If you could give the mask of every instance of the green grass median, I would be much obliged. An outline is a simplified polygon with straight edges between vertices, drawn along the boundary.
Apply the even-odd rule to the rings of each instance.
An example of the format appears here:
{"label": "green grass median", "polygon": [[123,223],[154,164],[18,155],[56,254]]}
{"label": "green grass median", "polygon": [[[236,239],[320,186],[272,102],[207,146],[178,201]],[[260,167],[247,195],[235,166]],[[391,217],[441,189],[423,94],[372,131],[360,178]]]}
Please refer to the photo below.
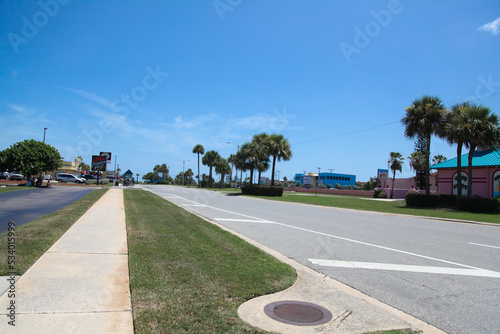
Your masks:
{"label": "green grass median", "polygon": [[[16,226],[14,231],[15,245],[13,254],[8,253],[8,232],[0,233],[0,257],[0,276],[6,275],[11,271],[8,266],[7,256],[15,255],[15,267],[14,271],[19,275],[24,274],[28,268],[80,218],[107,190],[95,190],[79,200],[54,213],[42,217],[27,224]],[[9,222],[2,222],[3,225]]]}
{"label": "green grass median", "polygon": [[135,329],[136,333],[177,333],[181,332],[202,333],[263,333],[238,319],[237,308],[244,302],[258,296],[280,291],[292,285],[296,278],[295,270],[239,238],[169,202],[150,192],[138,190],[124,190],[129,252],[130,280]]}
{"label": "green grass median", "polygon": [[370,198],[361,198],[349,196],[334,195],[326,196],[303,195],[285,192],[282,197],[267,197],[261,196],[256,198],[259,198],[287,202],[326,206],[341,208],[389,213],[420,216],[461,220],[475,221],[479,222],[500,223],[500,214],[472,213],[459,211],[451,209],[437,208],[415,208],[406,206],[405,200],[394,201],[384,200],[374,200]]}

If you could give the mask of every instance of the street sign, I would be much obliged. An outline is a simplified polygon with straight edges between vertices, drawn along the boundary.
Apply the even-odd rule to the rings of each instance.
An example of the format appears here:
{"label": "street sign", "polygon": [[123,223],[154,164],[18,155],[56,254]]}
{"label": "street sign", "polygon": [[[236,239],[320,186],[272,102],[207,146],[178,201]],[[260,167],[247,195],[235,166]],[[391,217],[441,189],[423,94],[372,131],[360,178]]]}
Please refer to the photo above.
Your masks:
{"label": "street sign", "polygon": [[109,164],[111,163],[111,159],[112,153],[110,152],[100,152],[100,156],[102,156],[106,158],[106,163]]}
{"label": "street sign", "polygon": [[303,184],[308,185],[308,184],[310,185],[314,184],[314,177],[311,175],[303,175]]}
{"label": "street sign", "polygon": [[91,170],[94,171],[106,171],[106,164],[107,160],[105,156],[99,156],[93,155],[92,158],[92,163]]}

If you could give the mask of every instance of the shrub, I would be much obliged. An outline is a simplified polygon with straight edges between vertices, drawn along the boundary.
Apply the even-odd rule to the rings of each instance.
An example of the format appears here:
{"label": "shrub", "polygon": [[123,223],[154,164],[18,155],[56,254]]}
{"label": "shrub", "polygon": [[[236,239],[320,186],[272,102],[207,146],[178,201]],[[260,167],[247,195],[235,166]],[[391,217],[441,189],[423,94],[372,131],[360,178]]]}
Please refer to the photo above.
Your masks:
{"label": "shrub", "polygon": [[491,199],[475,197],[471,198],[461,196],[456,198],[456,204],[458,209],[463,211],[483,213],[500,213],[500,202],[496,199]]}
{"label": "shrub", "polygon": [[242,193],[246,195],[263,196],[282,196],[284,188],[285,187],[279,186],[269,186],[255,185],[253,186],[243,186],[242,189]]}
{"label": "shrub", "polygon": [[408,192],[405,197],[406,203],[407,206],[418,207],[437,207],[438,205],[438,195],[433,194],[429,195],[422,194],[418,193]]}
{"label": "shrub", "polygon": [[453,208],[457,206],[456,205],[457,195],[447,194],[439,194],[438,197],[438,206],[441,207]]}
{"label": "shrub", "polygon": [[373,198],[386,198],[387,196],[385,192],[384,193],[383,189],[375,189],[374,191]]}

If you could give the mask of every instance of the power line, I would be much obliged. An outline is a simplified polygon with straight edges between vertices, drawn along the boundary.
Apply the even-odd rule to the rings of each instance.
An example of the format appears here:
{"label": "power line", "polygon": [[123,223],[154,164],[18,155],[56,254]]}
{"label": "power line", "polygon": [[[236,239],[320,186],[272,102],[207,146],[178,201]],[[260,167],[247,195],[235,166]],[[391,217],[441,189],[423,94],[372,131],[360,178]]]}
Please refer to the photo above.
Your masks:
{"label": "power line", "polygon": [[475,99],[476,100],[470,100],[467,102],[472,102],[482,100],[493,96],[500,95],[500,91],[499,93],[492,94],[490,95]]}
{"label": "power line", "polygon": [[301,142],[295,143],[293,143],[294,145],[308,143],[326,140],[340,137],[350,135],[367,131],[379,128],[398,123],[402,122],[400,121],[396,121],[392,122],[376,126],[345,133],[327,137]]}

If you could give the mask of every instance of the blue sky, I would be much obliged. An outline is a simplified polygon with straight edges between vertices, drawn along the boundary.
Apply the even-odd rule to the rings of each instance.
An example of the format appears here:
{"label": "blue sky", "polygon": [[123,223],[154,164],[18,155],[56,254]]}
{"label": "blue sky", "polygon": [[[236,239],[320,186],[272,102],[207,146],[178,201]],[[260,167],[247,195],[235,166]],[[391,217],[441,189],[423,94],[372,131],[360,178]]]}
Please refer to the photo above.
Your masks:
{"label": "blue sky", "polygon": [[[197,159],[191,148],[200,143],[207,150],[217,150],[224,158],[236,152],[236,146],[226,143],[243,144],[258,132],[282,133],[292,143],[293,159],[277,165],[281,177],[293,178],[294,173],[333,169],[337,172],[357,175],[359,182],[376,175],[377,168],[387,168],[388,153],[398,150],[407,158],[413,151],[413,141],[405,138],[400,121],[406,108],[416,98],[429,94],[441,96],[446,107],[468,100],[483,104],[498,114],[500,109],[500,1],[409,1],[275,1],[271,0],[147,1],[43,0],[39,1],[0,1],[0,100],[0,151],[16,142],[31,138],[42,140],[45,126],[47,143],[57,148],[67,161],[80,154],[88,164],[92,155],[102,151],[113,152],[121,169],[144,175],[157,164],[167,163],[175,175],[185,166],[196,171]],[[455,157],[456,148],[439,139],[432,139],[432,155],[442,154],[449,158]],[[406,160],[402,177],[413,176]]]}

